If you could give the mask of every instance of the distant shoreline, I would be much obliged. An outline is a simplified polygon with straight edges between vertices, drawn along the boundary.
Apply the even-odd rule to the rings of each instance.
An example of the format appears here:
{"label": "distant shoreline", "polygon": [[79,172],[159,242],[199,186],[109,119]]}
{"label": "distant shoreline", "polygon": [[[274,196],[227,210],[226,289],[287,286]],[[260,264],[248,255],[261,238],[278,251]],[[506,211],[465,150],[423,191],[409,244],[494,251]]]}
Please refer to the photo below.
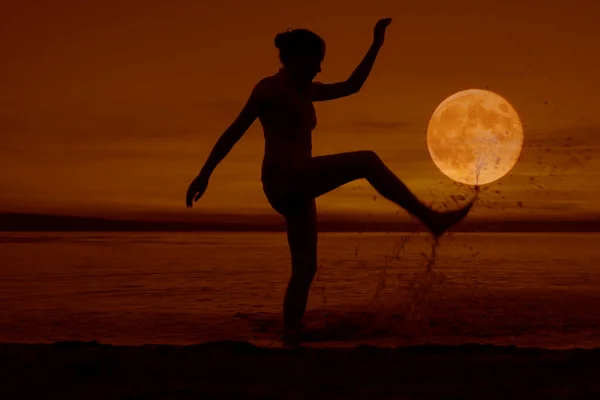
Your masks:
{"label": "distant shoreline", "polygon": [[[0,213],[0,232],[199,232],[285,232],[285,226],[282,218],[271,216],[214,215],[197,216],[191,221],[157,220],[139,220],[93,217],[22,213]],[[453,232],[504,232],[508,233],[527,232],[600,232],[600,219],[590,219],[588,220],[561,221],[541,220],[478,220],[472,221],[466,220],[454,228]],[[415,232],[423,228],[418,223],[391,221],[382,221],[380,217],[373,220],[345,220],[338,217],[325,216],[318,220],[319,232]]]}

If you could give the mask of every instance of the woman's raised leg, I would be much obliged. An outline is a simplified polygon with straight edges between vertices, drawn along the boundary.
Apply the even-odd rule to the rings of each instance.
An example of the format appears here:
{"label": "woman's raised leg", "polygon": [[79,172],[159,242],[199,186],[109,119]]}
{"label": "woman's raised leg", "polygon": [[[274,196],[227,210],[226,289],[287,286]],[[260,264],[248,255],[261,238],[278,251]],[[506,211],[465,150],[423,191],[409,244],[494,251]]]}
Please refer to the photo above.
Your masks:
{"label": "woman's raised leg", "polygon": [[386,166],[376,153],[369,151],[357,151],[323,156],[313,157],[300,168],[296,189],[301,193],[312,198],[318,197],[356,179],[364,178],[384,197],[405,209],[424,223],[435,236],[440,236],[451,226],[465,217],[473,205],[473,201],[459,210],[447,212],[437,212],[432,210],[419,200],[393,172]]}

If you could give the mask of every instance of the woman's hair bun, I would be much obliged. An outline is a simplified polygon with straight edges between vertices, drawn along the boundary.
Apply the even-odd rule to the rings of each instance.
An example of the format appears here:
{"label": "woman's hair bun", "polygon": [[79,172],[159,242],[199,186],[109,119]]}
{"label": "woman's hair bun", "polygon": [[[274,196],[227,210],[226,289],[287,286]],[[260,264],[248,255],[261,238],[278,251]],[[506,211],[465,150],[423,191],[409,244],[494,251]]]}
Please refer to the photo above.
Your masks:
{"label": "woman's hair bun", "polygon": [[279,49],[285,48],[289,41],[289,37],[290,31],[285,31],[287,32],[278,33],[275,38],[275,47]]}

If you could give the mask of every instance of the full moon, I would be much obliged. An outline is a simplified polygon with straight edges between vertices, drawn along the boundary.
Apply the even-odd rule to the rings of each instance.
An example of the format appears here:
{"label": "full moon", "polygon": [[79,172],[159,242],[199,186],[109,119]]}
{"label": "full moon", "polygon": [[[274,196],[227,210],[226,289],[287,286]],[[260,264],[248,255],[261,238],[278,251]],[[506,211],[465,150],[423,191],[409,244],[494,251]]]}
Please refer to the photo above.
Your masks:
{"label": "full moon", "polygon": [[428,149],[434,162],[445,175],[456,181],[472,185],[483,185],[500,179],[514,167],[520,155],[524,139],[522,125],[518,114],[508,101],[493,92],[476,89],[469,89],[454,94],[443,101],[434,112],[428,125],[427,138]]}

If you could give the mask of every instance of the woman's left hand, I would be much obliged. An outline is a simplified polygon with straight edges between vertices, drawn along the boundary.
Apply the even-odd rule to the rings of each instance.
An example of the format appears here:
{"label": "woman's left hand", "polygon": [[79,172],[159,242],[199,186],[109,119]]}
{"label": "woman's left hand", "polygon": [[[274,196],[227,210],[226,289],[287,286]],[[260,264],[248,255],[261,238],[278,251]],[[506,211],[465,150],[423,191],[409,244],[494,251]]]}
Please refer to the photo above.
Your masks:
{"label": "woman's left hand", "polygon": [[198,201],[205,192],[207,188],[209,182],[209,178],[206,174],[200,173],[192,182],[189,186],[186,195],[186,207],[191,208],[194,202]]}

